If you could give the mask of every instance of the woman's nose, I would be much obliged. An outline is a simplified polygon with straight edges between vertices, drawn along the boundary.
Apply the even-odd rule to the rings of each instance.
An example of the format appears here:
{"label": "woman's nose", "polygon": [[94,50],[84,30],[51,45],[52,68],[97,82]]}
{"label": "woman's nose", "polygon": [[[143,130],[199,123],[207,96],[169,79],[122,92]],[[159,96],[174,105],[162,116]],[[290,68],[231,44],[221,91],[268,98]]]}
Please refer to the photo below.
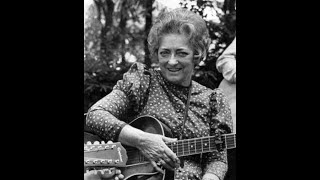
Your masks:
{"label": "woman's nose", "polygon": [[169,65],[174,65],[178,63],[178,62],[175,56],[173,55],[175,54],[172,54],[168,62]]}

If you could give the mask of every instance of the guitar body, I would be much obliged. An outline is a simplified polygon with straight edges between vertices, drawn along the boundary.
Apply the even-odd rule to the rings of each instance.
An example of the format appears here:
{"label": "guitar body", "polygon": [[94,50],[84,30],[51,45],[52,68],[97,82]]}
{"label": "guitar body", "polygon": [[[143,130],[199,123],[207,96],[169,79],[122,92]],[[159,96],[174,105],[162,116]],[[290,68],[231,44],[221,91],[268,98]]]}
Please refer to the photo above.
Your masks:
{"label": "guitar body", "polygon": [[[138,150],[136,148],[136,153],[130,154],[130,158],[128,154],[127,166],[123,168],[119,168],[124,176],[124,180],[134,180],[138,179],[159,180],[173,180],[174,176],[174,172],[167,170],[165,170],[164,176],[160,173],[156,172],[152,165],[147,161],[139,163],[134,163],[132,160],[141,158]],[[159,121],[151,116],[143,116],[131,121],[130,125],[143,131],[146,132],[163,135],[167,137],[172,137],[170,129]],[[102,141],[98,136],[90,134],[85,132],[84,135],[85,143],[88,141]],[[132,147],[123,146],[127,149],[132,148]]]}

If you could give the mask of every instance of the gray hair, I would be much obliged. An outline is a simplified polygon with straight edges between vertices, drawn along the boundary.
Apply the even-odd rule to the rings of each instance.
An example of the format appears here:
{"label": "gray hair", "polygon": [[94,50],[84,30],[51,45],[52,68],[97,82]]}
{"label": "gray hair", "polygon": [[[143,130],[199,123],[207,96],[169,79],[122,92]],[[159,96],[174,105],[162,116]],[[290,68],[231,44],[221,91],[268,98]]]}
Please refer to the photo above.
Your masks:
{"label": "gray hair", "polygon": [[159,15],[157,19],[154,24],[150,30],[148,37],[148,46],[150,54],[152,60],[157,60],[157,54],[159,47],[161,38],[165,35],[170,34],[182,34],[186,36],[190,40],[188,40],[190,47],[192,47],[194,51],[196,64],[200,62],[200,60],[206,57],[208,49],[210,42],[209,33],[205,22],[200,15],[194,13],[186,9],[182,8],[177,9],[162,11]]}

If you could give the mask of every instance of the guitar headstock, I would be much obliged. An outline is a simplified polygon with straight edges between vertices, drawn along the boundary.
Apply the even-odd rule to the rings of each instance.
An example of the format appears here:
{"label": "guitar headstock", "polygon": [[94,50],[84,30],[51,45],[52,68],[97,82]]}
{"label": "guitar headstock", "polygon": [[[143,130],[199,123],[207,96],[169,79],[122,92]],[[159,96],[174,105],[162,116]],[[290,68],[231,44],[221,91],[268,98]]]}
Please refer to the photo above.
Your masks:
{"label": "guitar headstock", "polygon": [[108,144],[103,143],[85,144],[84,147],[84,167],[125,167],[126,163],[128,159],[127,154],[125,148],[121,145],[120,141],[115,143],[106,143]]}

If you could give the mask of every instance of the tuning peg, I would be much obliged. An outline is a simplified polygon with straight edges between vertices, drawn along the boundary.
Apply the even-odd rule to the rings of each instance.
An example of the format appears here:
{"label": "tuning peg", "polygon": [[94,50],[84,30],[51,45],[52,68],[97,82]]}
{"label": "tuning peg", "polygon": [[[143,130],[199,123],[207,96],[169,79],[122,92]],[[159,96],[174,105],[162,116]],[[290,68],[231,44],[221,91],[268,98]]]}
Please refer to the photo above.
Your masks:
{"label": "tuning peg", "polygon": [[101,143],[98,141],[94,141],[94,145],[99,145]]}
{"label": "tuning peg", "polygon": [[90,145],[93,144],[89,141],[88,140],[86,144],[88,145]]}
{"label": "tuning peg", "polygon": [[83,161],[85,162],[85,164],[91,163],[90,162],[90,160]]}

